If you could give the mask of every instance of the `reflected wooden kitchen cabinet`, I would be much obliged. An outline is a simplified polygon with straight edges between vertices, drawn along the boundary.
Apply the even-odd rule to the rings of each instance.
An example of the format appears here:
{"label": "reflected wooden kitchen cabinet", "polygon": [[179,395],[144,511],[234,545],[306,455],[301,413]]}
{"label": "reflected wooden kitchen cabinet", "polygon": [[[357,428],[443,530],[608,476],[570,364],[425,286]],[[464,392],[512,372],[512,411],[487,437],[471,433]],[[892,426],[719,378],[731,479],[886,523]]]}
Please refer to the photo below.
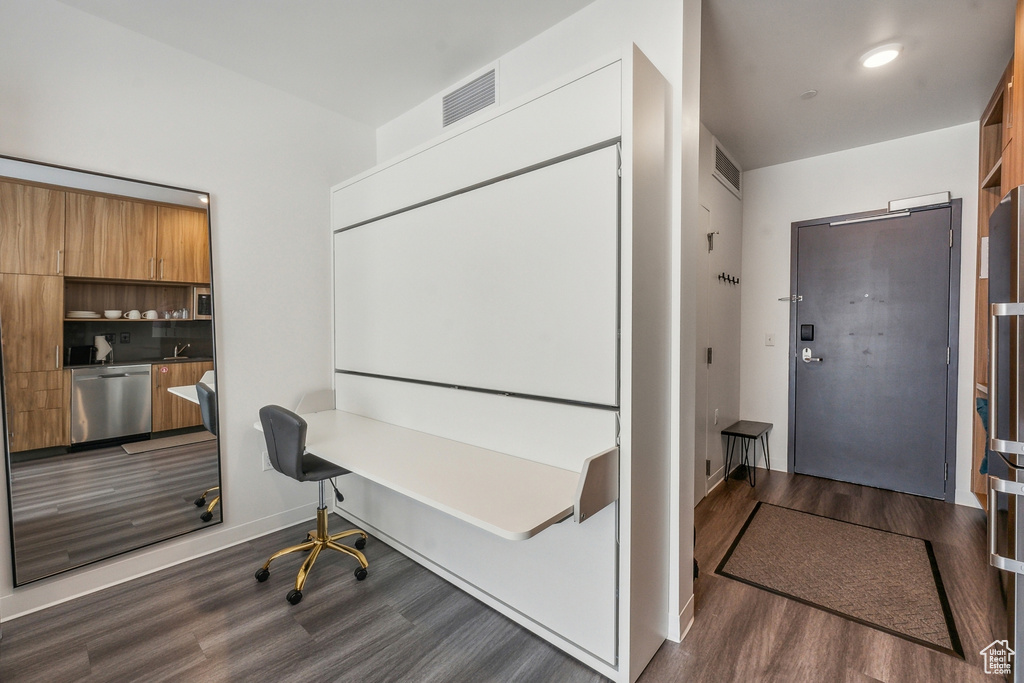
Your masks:
{"label": "reflected wooden kitchen cabinet", "polygon": [[194,210],[161,206],[158,211],[157,268],[157,279],[163,281],[209,284],[211,270],[207,218],[206,212]]}
{"label": "reflected wooden kitchen cabinet", "polygon": [[0,186],[0,272],[5,273],[48,275],[59,275],[62,268],[62,252],[64,248],[65,192],[24,184],[1,181]]}
{"label": "reflected wooden kitchen cabinet", "polygon": [[66,264],[64,275],[72,277],[110,278],[138,280],[150,280],[155,278],[156,266],[155,258],[156,244],[157,207],[151,204],[76,193],[67,193],[65,231]]}
{"label": "reflected wooden kitchen cabinet", "polygon": [[198,404],[183,399],[169,392],[168,387],[191,385],[197,384],[205,372],[214,369],[213,362],[176,362],[163,364],[153,364],[152,369],[152,431],[157,432],[200,425],[202,421]]}
{"label": "reflected wooden kitchen cabinet", "polygon": [[65,275],[72,277],[209,284],[210,279],[210,261],[207,216],[205,211],[181,208],[68,192],[65,228],[66,262]]}
{"label": "reflected wooden kitchen cabinet", "polygon": [[58,276],[0,274],[0,337],[2,337],[4,369],[5,373],[59,370],[62,366],[61,349],[63,342],[63,331],[62,327],[64,291],[63,278]]}
{"label": "reflected wooden kitchen cabinet", "polygon": [[70,390],[69,371],[57,370],[45,372],[6,373],[5,378],[9,443],[12,452],[69,445],[69,418]]}

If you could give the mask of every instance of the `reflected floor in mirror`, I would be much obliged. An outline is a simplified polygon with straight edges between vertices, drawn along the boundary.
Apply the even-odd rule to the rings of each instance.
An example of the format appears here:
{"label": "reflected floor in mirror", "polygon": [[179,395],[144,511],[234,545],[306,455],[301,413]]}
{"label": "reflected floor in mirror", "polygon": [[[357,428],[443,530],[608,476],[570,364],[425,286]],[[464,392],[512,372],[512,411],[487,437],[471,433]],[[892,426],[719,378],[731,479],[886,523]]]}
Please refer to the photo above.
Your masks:
{"label": "reflected floor in mirror", "polygon": [[17,582],[22,584],[219,522],[221,518],[220,506],[213,511],[213,520],[205,523],[199,518],[203,511],[193,503],[202,492],[218,482],[217,440],[130,454],[120,446],[11,463],[11,495]]}

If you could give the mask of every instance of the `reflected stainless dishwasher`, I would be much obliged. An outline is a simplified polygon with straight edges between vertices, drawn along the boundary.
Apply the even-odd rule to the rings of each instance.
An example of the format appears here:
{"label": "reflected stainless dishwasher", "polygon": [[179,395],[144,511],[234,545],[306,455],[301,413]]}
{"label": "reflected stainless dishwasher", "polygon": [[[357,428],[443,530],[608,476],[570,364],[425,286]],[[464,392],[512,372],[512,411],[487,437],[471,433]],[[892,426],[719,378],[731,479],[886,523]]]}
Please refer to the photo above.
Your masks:
{"label": "reflected stainless dishwasher", "polygon": [[151,365],[108,366],[72,369],[71,424],[71,443],[76,444],[141,434],[150,432],[152,427],[151,392]]}

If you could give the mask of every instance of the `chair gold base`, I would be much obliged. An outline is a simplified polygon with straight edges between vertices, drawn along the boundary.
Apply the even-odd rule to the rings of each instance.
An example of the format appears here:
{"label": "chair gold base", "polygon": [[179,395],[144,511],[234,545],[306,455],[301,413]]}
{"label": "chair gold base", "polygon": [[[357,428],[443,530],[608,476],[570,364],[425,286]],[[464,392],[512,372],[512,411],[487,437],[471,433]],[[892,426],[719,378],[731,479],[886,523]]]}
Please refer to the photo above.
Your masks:
{"label": "chair gold base", "polygon": [[[308,574],[321,551],[326,548],[351,556],[359,562],[360,567],[355,571],[358,580],[365,578],[368,565],[366,558],[358,549],[338,543],[338,540],[351,536],[360,536],[358,543],[365,543],[368,534],[358,529],[352,529],[331,536],[328,532],[327,516],[328,512],[325,506],[317,509],[317,528],[307,533],[307,541],[278,551],[271,556],[257,573],[257,580],[262,581],[268,577],[271,562],[279,557],[292,553],[310,551],[297,574],[294,592],[299,594],[295,602],[301,599],[301,592]],[[267,573],[260,578],[262,571]],[[292,601],[291,593],[288,601]]]}
{"label": "chair gold base", "polygon": [[[200,519],[205,522],[210,521],[213,516],[213,512],[220,501],[221,496],[217,495],[208,505],[204,513],[200,515]],[[216,486],[205,490],[195,501],[196,506],[201,507],[206,505],[206,501],[207,495],[214,491],[219,491],[220,487]]]}

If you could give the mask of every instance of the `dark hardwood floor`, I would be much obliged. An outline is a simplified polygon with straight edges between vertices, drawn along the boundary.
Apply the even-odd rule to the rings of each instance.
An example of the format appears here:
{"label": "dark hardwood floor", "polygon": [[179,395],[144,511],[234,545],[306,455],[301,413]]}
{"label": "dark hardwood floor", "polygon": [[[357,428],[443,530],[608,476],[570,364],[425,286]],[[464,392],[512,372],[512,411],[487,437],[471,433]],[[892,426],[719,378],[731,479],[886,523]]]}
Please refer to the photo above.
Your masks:
{"label": "dark hardwood floor", "polygon": [[[979,649],[1005,635],[997,574],[986,566],[982,512],[935,501],[824,480],[759,471],[756,489],[734,479],[720,486],[697,507],[697,554],[702,573],[695,586],[697,611],[693,627],[682,644],[666,642],[639,680],[643,683],[684,681],[994,681],[983,673]],[[276,561],[269,582],[258,585],[252,574],[272,551],[302,539],[309,522],[34,614],[5,622],[0,647],[1,681],[325,681],[563,682],[604,680],[592,671],[373,538],[367,547],[371,576],[364,583],[354,580],[354,563],[334,554],[317,561],[299,605],[292,607],[283,599],[294,579],[298,558]],[[931,540],[967,658],[966,662],[713,573],[758,499]],[[339,531],[346,523],[332,514],[331,528]]]}
{"label": "dark hardwood floor", "polygon": [[206,524],[200,518],[201,511],[192,502],[219,479],[217,442],[213,440],[132,454],[114,446],[11,463],[11,505],[18,581],[25,582],[83,565],[165,539],[193,531],[220,520],[220,507],[214,511],[214,520]]}
{"label": "dark hardwood floor", "polygon": [[[985,517],[982,511],[909,495],[811,477],[758,470],[755,489],[743,481],[730,480],[717,487],[695,510],[697,533],[695,553],[700,565],[700,577],[695,583],[696,611],[694,624],[682,643],[665,643],[640,679],[645,683],[682,680],[726,682],[731,681],[880,681],[891,682],[988,681],[999,680],[984,673],[980,650],[994,640],[1008,636],[997,570],[988,566],[985,544]],[[771,593],[715,574],[715,570],[758,500],[931,541],[965,654],[965,661]]]}

